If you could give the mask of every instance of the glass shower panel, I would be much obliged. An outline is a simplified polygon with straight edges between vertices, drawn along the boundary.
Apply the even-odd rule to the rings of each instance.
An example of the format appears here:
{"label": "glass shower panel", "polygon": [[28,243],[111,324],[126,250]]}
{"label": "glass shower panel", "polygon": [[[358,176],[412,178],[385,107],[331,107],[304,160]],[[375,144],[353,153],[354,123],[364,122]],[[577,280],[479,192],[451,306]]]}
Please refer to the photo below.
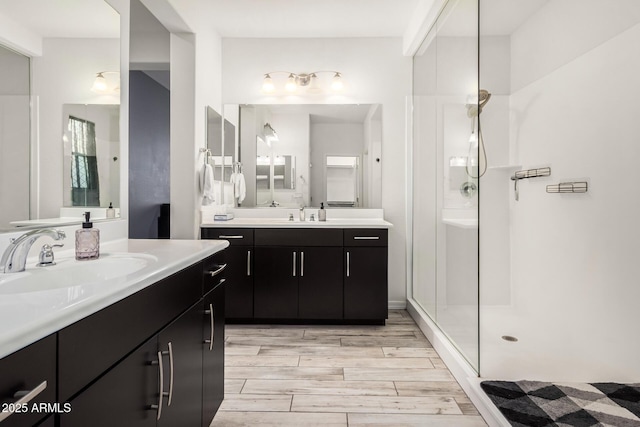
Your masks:
{"label": "glass shower panel", "polygon": [[479,359],[478,242],[478,146],[476,138],[478,95],[478,0],[451,0],[438,19],[436,40],[438,47],[436,60],[437,64],[438,122],[437,200],[439,219],[437,223],[437,320],[440,327],[472,366],[478,371]]}
{"label": "glass shower panel", "polygon": [[30,219],[30,130],[31,124],[30,113],[30,58],[15,52],[0,45],[0,102],[0,229],[9,228],[12,221]]}
{"label": "glass shower panel", "polygon": [[413,105],[414,109],[413,184],[413,297],[434,321],[475,370],[479,370],[478,275],[478,217],[479,165],[477,140],[478,92],[478,0],[450,0],[441,12],[436,23],[414,57],[414,72]]}
{"label": "glass shower panel", "polygon": [[437,70],[436,66],[437,46],[434,28],[413,59],[413,209],[413,298],[435,322],[436,318],[436,228],[437,223],[436,204],[436,156],[437,132],[436,107],[437,103],[436,90],[436,80]]}

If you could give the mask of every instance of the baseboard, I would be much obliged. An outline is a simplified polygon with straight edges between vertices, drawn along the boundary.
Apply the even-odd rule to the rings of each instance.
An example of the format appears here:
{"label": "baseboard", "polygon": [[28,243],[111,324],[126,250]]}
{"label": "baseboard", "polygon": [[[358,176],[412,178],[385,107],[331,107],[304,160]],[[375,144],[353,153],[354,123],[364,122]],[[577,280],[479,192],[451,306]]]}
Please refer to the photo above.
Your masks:
{"label": "baseboard", "polygon": [[479,384],[481,380],[475,371],[465,359],[461,355],[440,329],[414,300],[411,299],[407,301],[407,310],[418,326],[435,349],[465,392],[467,394],[489,426],[494,427],[508,427],[509,423],[503,424],[506,420],[501,415],[496,407],[482,391]]}
{"label": "baseboard", "polygon": [[391,310],[402,310],[406,309],[407,305],[406,299],[402,301],[388,301],[388,309]]}

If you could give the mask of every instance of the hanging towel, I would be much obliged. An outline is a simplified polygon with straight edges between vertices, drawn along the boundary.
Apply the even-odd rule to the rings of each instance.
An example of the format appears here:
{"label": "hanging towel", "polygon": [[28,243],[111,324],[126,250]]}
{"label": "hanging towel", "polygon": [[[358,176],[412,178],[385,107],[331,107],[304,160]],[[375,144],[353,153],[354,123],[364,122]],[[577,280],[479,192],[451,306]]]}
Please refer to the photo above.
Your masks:
{"label": "hanging towel", "polygon": [[202,167],[201,178],[201,186],[203,194],[202,205],[208,205],[212,204],[215,200],[213,173],[212,165],[206,164]]}
{"label": "hanging towel", "polygon": [[231,175],[230,181],[233,185],[234,193],[234,197],[238,203],[242,203],[246,196],[246,186],[245,179],[243,173],[239,172]]}

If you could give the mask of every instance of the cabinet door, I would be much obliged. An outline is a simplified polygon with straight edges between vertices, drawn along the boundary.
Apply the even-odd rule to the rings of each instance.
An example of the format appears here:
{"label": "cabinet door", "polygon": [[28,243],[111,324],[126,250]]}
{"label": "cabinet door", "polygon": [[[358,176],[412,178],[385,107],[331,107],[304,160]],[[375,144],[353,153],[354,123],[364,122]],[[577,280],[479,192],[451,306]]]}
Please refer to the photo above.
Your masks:
{"label": "cabinet door", "polygon": [[304,247],[299,250],[300,265],[299,286],[299,319],[343,319],[343,251],[341,247]]}
{"label": "cabinet door", "polygon": [[164,401],[166,405],[157,426],[196,426],[201,424],[202,404],[202,330],[203,326],[202,317],[202,302],[200,301],[161,332],[158,337],[158,351],[162,351],[165,356],[163,362],[165,386],[164,391],[170,393]]}
{"label": "cabinet door", "polygon": [[[72,406],[71,412],[60,415],[59,427],[107,427],[120,426],[135,427],[156,426],[157,409],[151,409],[151,405],[157,405],[159,397],[159,364],[152,365],[152,361],[157,361],[157,340],[153,338],[130,355],[82,393],[70,402]],[[161,416],[167,408],[163,403]]]}
{"label": "cabinet door", "polygon": [[226,281],[205,296],[202,311],[204,315],[204,335],[202,340],[203,346],[203,406],[202,427],[208,427],[216,413],[224,397],[224,350],[225,328],[225,305]]}
{"label": "cabinet door", "polygon": [[254,293],[254,317],[259,318],[284,319],[294,319],[298,317],[298,290],[299,262],[296,247],[271,247],[264,246],[255,248],[255,259],[254,264],[255,268]]}
{"label": "cabinet door", "polygon": [[387,273],[387,247],[348,247],[344,248],[345,259],[344,304],[344,319],[375,320],[383,320],[387,318],[388,306]]}
{"label": "cabinet door", "polygon": [[[27,347],[0,360],[0,403],[16,403],[21,397],[27,406],[20,405],[7,408],[17,410],[2,421],[0,425],[11,427],[33,426],[38,420],[47,417],[46,413],[31,412],[32,405],[37,402],[48,403],[56,403],[56,336],[53,334]],[[7,416],[7,412],[0,412],[1,417]],[[29,395],[33,397],[27,402]]]}
{"label": "cabinet door", "polygon": [[226,249],[226,261],[227,265],[225,276],[229,285],[226,288],[226,314],[227,318],[245,319],[253,318],[254,300],[253,251],[253,247],[249,246],[233,246]]}

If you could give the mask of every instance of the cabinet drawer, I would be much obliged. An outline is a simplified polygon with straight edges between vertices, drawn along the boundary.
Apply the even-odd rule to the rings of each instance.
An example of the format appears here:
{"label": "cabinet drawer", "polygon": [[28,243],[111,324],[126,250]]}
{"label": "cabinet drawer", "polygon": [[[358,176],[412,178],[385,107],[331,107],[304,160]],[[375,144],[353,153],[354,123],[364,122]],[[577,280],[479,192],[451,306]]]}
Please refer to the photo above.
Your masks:
{"label": "cabinet drawer", "polygon": [[254,244],[254,230],[249,228],[203,228],[201,230],[201,239],[219,239],[228,240],[231,246],[250,246]]}
{"label": "cabinet drawer", "polygon": [[343,233],[342,229],[255,229],[255,246],[342,246]]}
{"label": "cabinet drawer", "polygon": [[[20,397],[14,395],[18,392],[27,392],[44,387],[43,384],[46,380],[46,387],[27,403],[29,410],[25,413],[13,413],[0,424],[4,427],[32,426],[48,415],[44,413],[30,412],[31,405],[35,403],[56,403],[56,338],[54,334],[34,343],[23,349],[0,360],[0,402],[6,403],[17,402]],[[1,412],[0,416],[7,415]]]}
{"label": "cabinet drawer", "polygon": [[219,285],[227,280],[229,270],[230,266],[227,259],[227,250],[225,249],[204,260],[204,284],[203,295],[207,293]]}
{"label": "cabinet drawer", "polygon": [[156,333],[201,298],[203,286],[203,263],[198,263],[156,283],[58,332],[59,378],[59,401],[65,401],[133,350],[138,345]]}
{"label": "cabinet drawer", "polygon": [[388,230],[384,229],[344,229],[344,246],[388,246]]}

